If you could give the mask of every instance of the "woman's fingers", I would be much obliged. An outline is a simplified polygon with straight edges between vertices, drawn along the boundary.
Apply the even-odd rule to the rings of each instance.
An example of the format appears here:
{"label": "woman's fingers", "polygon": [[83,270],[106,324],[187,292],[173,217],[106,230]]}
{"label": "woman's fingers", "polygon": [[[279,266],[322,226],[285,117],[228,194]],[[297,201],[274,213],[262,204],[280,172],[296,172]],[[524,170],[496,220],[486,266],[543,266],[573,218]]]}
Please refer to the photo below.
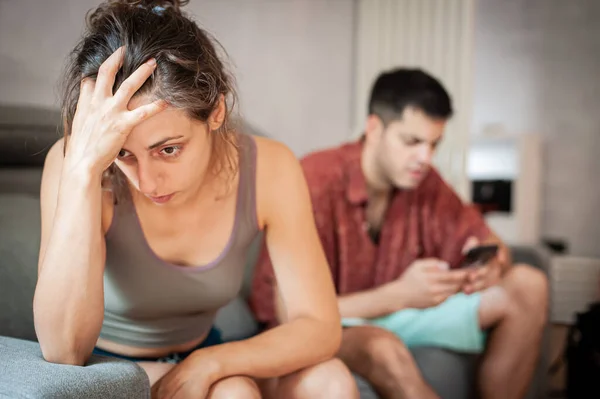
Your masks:
{"label": "woman's fingers", "polygon": [[117,103],[126,107],[129,102],[135,93],[139,90],[154,71],[156,66],[156,59],[150,59],[142,65],[135,71],[121,84],[114,97]]}
{"label": "woman's fingers", "polygon": [[[99,101],[113,96],[113,89],[115,82],[116,75],[122,66],[125,53],[125,47],[120,47],[103,62],[98,71],[93,94],[94,99],[99,103]],[[114,95],[115,102],[125,109],[130,100],[152,74],[156,67],[156,60],[153,58],[143,64],[124,81]]]}
{"label": "woman's fingers", "polygon": [[91,102],[94,91],[95,83],[93,79],[89,78],[82,78],[80,86],[80,91],[76,108],[76,112],[84,112],[89,109],[89,105]]}
{"label": "woman's fingers", "polygon": [[110,56],[103,62],[98,71],[95,88],[94,96],[97,100],[111,97],[116,75],[120,68],[123,62],[125,51],[125,47],[120,47]]}
{"label": "woman's fingers", "polygon": [[155,115],[165,109],[168,105],[167,101],[161,100],[157,100],[153,102],[139,107],[131,111],[126,114],[126,122],[128,126],[132,127]]}

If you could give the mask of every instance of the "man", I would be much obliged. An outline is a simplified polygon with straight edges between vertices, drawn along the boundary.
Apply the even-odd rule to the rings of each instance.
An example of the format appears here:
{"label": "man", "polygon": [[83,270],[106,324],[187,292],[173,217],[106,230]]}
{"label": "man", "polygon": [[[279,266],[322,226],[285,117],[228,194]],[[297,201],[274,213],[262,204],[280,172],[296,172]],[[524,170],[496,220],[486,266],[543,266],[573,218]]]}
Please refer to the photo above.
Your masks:
{"label": "man", "polygon": [[[433,155],[452,112],[450,96],[437,80],[421,70],[399,69],[379,75],[372,90],[364,135],[359,141],[307,156],[302,163],[311,194],[316,222],[337,289],[339,308],[346,326],[338,355],[352,371],[366,378],[383,398],[433,398],[437,396],[422,378],[407,348],[421,345],[436,346],[472,353],[484,352],[478,378],[479,391],[483,398],[517,398],[524,395],[536,364],[547,311],[547,282],[543,273],[527,265],[512,265],[507,247],[490,231],[475,208],[464,205],[431,165]],[[267,251],[263,250],[256,270],[251,305],[259,320],[274,326],[285,305],[278,297]],[[470,268],[460,267],[463,253],[474,245],[499,244],[499,255],[486,265]]]}

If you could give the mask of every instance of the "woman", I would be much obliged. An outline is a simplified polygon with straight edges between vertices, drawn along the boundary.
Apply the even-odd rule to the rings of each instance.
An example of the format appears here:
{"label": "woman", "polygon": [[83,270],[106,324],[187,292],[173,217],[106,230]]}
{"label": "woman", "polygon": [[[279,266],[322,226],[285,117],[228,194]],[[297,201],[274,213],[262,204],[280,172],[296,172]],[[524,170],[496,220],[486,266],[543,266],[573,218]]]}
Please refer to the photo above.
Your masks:
{"label": "woman", "polygon": [[[63,109],[65,137],[48,152],[41,187],[42,231],[38,281],[34,301],[35,326],[45,360],[56,363],[84,365],[93,351],[139,362],[149,376],[154,398],[253,398],[261,395],[284,398],[356,397],[354,382],[340,361],[332,359],[340,342],[340,321],[333,287],[314,224],[307,189],[299,164],[289,150],[274,141],[237,134],[230,126],[232,82],[206,33],[179,11],[179,0],[107,1],[89,16],[87,32],[72,54],[72,61],[67,70]],[[223,344],[212,325],[216,311],[236,296],[241,286],[246,250],[260,230],[266,230],[266,239],[275,264],[286,323],[249,340]]]}

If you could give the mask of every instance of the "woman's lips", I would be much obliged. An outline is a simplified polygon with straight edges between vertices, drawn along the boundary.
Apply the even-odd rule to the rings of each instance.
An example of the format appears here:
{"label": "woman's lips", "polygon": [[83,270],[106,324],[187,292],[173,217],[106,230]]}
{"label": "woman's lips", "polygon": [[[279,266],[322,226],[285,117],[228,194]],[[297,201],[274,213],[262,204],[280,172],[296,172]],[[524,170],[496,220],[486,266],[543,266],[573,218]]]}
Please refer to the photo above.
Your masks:
{"label": "woman's lips", "polygon": [[167,195],[154,197],[152,196],[148,196],[149,199],[153,202],[157,204],[163,204],[167,202],[172,198],[174,194],[171,194]]}

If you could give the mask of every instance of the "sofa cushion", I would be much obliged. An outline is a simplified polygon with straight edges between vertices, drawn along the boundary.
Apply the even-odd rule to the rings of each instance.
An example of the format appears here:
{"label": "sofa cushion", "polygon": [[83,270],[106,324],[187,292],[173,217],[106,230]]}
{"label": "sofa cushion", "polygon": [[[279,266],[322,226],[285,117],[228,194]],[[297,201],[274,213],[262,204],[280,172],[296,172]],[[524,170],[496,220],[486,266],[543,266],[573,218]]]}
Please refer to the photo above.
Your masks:
{"label": "sofa cushion", "polygon": [[10,168],[0,168],[0,195],[7,194],[26,194],[35,197],[39,197],[42,174],[42,167],[12,167]]}
{"label": "sofa cushion", "polygon": [[221,331],[223,340],[226,342],[244,339],[251,337],[259,332],[259,326],[246,302],[242,297],[238,296],[226,306],[219,310],[215,322],[215,326]]}
{"label": "sofa cushion", "polygon": [[67,399],[71,398],[106,399],[120,398],[143,399],[150,398],[150,387],[147,375],[141,368],[134,363],[119,359],[93,355],[85,367],[55,364],[47,362],[43,359],[38,343],[31,342],[4,337],[0,337],[0,397],[17,398],[54,398]]}
{"label": "sofa cushion", "polygon": [[37,268],[40,237],[40,210],[39,199],[23,194],[6,194],[0,196],[0,310],[0,334],[24,339],[35,340],[32,305],[34,291],[37,278]]}

